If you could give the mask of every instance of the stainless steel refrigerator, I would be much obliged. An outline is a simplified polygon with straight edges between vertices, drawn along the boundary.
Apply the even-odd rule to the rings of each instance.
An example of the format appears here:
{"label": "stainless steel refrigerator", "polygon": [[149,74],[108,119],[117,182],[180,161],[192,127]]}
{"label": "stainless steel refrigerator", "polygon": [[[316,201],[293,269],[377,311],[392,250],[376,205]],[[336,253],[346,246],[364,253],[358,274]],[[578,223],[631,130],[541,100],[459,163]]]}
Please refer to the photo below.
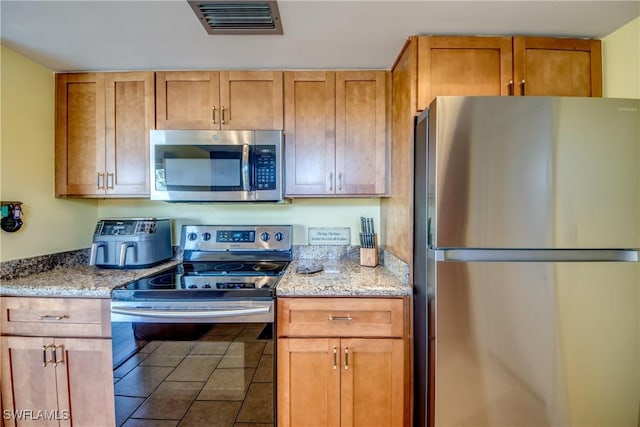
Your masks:
{"label": "stainless steel refrigerator", "polygon": [[417,120],[415,135],[415,233],[414,240],[416,425],[492,427],[543,426],[639,426],[640,402],[640,100],[624,99],[537,97],[438,97]]}

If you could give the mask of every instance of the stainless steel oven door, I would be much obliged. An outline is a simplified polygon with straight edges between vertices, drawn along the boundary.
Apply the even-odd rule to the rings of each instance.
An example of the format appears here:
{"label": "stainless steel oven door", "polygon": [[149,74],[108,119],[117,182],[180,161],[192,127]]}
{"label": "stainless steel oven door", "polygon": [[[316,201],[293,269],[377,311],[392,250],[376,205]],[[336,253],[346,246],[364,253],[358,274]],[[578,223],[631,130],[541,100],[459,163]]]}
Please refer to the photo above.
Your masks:
{"label": "stainless steel oven door", "polygon": [[173,301],[111,301],[111,322],[148,323],[271,323],[274,319],[274,303],[272,299],[266,300],[236,300],[221,299],[205,301],[198,300],[190,301],[185,300]]}

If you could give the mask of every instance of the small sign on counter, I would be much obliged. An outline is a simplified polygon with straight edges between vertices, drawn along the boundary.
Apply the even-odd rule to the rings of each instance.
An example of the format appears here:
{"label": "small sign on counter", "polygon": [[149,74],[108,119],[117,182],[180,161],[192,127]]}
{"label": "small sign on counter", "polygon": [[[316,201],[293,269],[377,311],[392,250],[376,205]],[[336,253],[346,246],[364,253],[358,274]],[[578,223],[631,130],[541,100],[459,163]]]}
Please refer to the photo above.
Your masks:
{"label": "small sign on counter", "polygon": [[350,227],[308,227],[308,245],[350,245],[351,241],[350,236]]}

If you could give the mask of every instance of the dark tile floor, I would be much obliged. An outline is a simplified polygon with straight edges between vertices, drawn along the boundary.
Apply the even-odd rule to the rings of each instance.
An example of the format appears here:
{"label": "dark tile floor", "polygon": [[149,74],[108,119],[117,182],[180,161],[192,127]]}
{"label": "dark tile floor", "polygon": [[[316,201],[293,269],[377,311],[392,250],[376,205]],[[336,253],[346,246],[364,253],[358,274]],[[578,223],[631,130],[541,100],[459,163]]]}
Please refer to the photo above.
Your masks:
{"label": "dark tile floor", "polygon": [[[151,340],[141,349],[114,370],[117,426],[125,427],[273,427],[273,340],[261,338],[265,324],[219,324],[214,326],[196,341]],[[116,333],[131,333],[123,329]]]}

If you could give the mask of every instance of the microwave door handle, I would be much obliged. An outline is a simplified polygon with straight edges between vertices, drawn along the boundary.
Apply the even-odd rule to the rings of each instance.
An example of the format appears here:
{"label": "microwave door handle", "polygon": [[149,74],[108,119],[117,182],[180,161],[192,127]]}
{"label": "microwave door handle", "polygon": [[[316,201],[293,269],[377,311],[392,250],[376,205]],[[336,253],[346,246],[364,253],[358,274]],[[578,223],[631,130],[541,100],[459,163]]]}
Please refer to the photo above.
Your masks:
{"label": "microwave door handle", "polygon": [[242,150],[242,187],[243,191],[251,191],[250,172],[250,145],[244,143]]}

